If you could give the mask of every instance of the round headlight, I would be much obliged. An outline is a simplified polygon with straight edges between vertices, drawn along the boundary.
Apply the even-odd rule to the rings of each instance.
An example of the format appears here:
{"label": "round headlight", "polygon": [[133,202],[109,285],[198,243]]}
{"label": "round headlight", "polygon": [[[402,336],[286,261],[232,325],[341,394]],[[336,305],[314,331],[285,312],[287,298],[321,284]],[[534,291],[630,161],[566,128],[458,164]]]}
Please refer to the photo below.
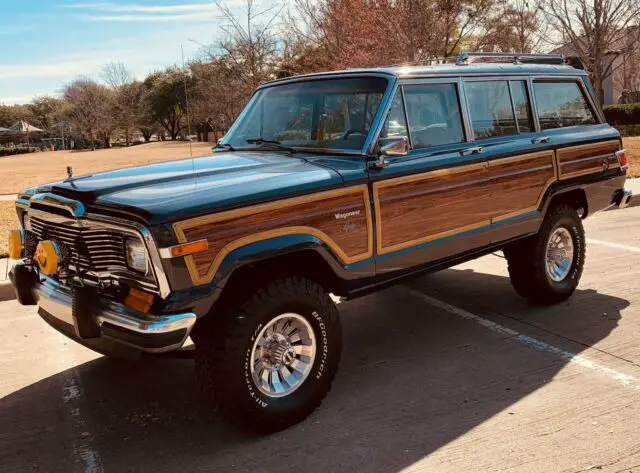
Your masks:
{"label": "round headlight", "polygon": [[127,266],[132,270],[146,274],[148,269],[147,262],[147,256],[145,247],[141,240],[137,238],[128,238],[125,243]]}

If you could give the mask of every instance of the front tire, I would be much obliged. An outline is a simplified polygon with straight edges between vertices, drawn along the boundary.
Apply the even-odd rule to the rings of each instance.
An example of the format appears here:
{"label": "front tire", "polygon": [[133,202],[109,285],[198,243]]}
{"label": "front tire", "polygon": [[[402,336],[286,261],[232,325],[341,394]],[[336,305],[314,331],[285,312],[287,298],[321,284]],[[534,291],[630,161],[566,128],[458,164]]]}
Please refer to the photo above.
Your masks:
{"label": "front tire", "polygon": [[309,280],[291,277],[278,280],[253,293],[240,309],[219,317],[213,314],[199,329],[196,338],[196,371],[199,383],[222,418],[247,430],[264,433],[279,431],[301,421],[315,410],[329,391],[338,366],[342,347],[340,322],[335,304],[319,285]]}
{"label": "front tire", "polygon": [[537,235],[517,242],[504,249],[512,285],[518,294],[534,304],[547,305],[558,303],[570,297],[577,287],[584,268],[586,250],[584,230],[581,219],[575,209],[567,205],[559,205],[549,210]]}

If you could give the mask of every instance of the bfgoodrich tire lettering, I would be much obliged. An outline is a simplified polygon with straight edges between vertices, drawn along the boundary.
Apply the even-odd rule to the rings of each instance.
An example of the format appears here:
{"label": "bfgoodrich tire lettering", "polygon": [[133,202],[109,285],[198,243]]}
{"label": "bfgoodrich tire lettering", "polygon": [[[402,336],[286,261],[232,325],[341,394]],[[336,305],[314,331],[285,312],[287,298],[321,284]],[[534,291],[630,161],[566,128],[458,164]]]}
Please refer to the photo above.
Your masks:
{"label": "bfgoodrich tire lettering", "polygon": [[[341,353],[341,330],[337,309],[330,298],[319,285],[309,280],[291,277],[278,280],[252,294],[240,309],[222,317],[215,314],[200,327],[196,342],[196,370],[199,382],[205,393],[223,418],[245,429],[261,432],[273,432],[283,429],[304,419],[320,404],[329,390],[338,366]],[[295,314],[305,320],[312,329],[315,340],[315,354],[310,371],[301,384],[289,394],[275,397],[268,395],[259,388],[252,374],[252,354],[257,338],[270,321],[284,314]]]}
{"label": "bfgoodrich tire lettering", "polygon": [[[584,231],[581,220],[575,209],[567,205],[559,205],[549,210],[537,235],[517,242],[504,249],[512,285],[518,294],[535,304],[547,305],[557,303],[565,300],[573,294],[580,280],[584,266],[586,250]],[[559,281],[554,281],[547,269],[547,248],[550,237],[560,228],[566,229],[571,238],[571,242],[573,246],[573,259],[565,277]]]}

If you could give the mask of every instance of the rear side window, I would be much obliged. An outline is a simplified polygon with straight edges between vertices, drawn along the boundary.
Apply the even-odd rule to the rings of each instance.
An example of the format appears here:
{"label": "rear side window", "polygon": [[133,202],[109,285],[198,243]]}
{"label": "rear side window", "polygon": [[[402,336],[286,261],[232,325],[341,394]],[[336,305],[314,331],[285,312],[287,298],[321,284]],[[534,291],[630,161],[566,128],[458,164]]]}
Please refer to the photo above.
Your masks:
{"label": "rear side window", "polygon": [[593,113],[588,104],[580,88],[576,82],[534,82],[534,91],[537,110],[540,126],[542,130],[572,126],[583,125],[588,125],[597,123]]}
{"label": "rear side window", "polygon": [[409,126],[413,148],[417,149],[448,144],[464,142],[464,133],[456,84],[450,83],[436,84],[412,85],[403,86]]}
{"label": "rear side window", "polygon": [[517,133],[516,122],[511,102],[508,81],[488,81],[486,82],[469,82],[465,85],[471,120],[476,139],[480,139],[513,134]]}

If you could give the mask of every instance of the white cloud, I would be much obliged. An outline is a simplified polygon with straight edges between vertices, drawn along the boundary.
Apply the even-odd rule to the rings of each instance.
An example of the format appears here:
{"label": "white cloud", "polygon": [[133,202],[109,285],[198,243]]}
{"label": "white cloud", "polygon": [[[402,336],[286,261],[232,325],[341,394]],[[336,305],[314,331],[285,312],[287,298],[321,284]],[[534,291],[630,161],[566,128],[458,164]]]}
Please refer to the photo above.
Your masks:
{"label": "white cloud", "polygon": [[[119,4],[102,2],[96,3],[79,3],[60,5],[64,8],[77,10],[82,13],[76,16],[77,19],[92,22],[197,22],[210,21],[214,14],[218,12],[218,7],[213,0],[205,2],[164,5]],[[244,0],[231,0],[231,5]]]}
{"label": "white cloud", "polygon": [[211,15],[207,15],[202,13],[192,13],[190,14],[162,15],[132,15],[128,14],[118,15],[79,15],[78,18],[89,21],[104,22],[172,22],[197,21],[202,22],[207,21],[211,21]]}
{"label": "white cloud", "polygon": [[171,5],[150,5],[128,4],[98,3],[79,3],[62,5],[63,8],[78,9],[109,12],[128,13],[172,13],[183,12],[206,11],[213,11],[216,7],[213,1],[204,3],[191,3]]}
{"label": "white cloud", "polygon": [[5,65],[0,69],[0,79],[18,78],[25,77],[63,77],[71,75],[77,75],[85,73],[87,71],[104,64],[104,62],[98,59],[69,61],[61,61],[57,58],[49,64],[27,64]]}

